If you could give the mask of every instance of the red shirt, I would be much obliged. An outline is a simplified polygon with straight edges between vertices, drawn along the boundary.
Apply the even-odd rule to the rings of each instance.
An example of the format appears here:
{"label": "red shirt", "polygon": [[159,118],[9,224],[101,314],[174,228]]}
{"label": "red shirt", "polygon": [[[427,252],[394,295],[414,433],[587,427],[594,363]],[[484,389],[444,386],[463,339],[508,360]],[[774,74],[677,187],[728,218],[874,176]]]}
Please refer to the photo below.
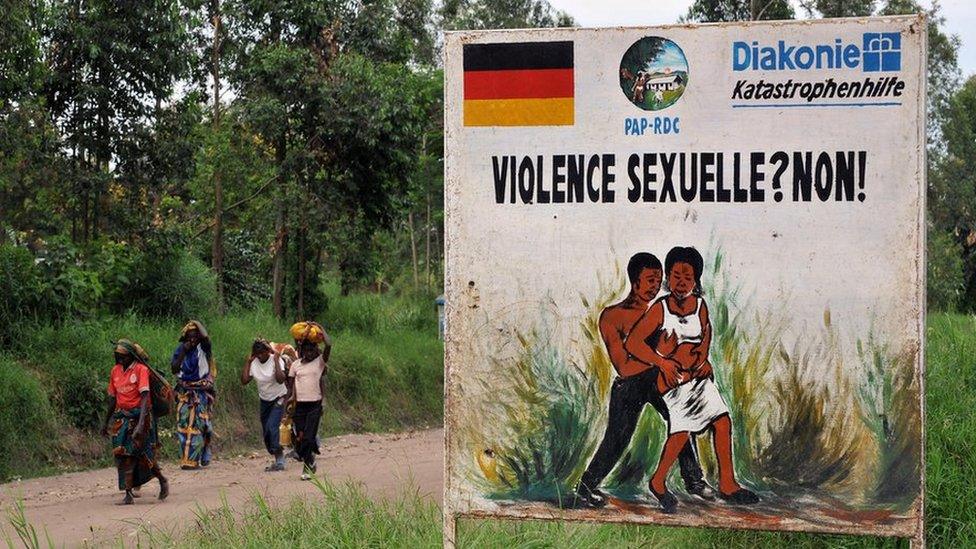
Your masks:
{"label": "red shirt", "polygon": [[130,409],[139,407],[142,393],[150,391],[149,371],[147,366],[136,361],[127,370],[120,364],[116,364],[111,371],[107,394],[116,398],[116,408],[121,409]]}

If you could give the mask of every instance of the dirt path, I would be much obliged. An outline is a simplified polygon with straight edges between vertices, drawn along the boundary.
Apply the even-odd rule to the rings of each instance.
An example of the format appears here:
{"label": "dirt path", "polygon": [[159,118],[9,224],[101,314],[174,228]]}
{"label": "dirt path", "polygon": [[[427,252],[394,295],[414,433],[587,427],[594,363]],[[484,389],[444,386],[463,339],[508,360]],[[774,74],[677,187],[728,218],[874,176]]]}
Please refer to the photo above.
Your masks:
{"label": "dirt path", "polygon": [[[224,497],[232,509],[246,506],[257,491],[274,503],[285,503],[295,496],[311,494],[317,490],[311,483],[300,481],[300,464],[290,460],[287,471],[272,474],[262,471],[268,462],[266,454],[256,452],[250,455],[217,460],[207,469],[200,471],[182,471],[172,464],[163,464],[171,485],[171,496],[162,504],[156,499],[157,485],[154,480],[144,487],[142,496],[131,506],[116,506],[121,497],[116,489],[116,470],[111,468],[68,474],[0,485],[0,507],[6,512],[17,499],[23,500],[28,520],[34,525],[42,539],[44,529],[57,546],[74,547],[89,544],[98,545],[127,538],[144,525],[152,525],[172,529],[192,520],[197,507],[217,507]],[[348,435],[327,439],[323,444],[323,452],[319,459],[319,473],[332,482],[361,482],[371,496],[391,496],[410,483],[425,495],[440,501],[442,490],[443,450],[443,430],[437,429],[410,433],[385,435]],[[7,534],[16,539],[5,514],[0,519],[2,525],[1,544]]]}

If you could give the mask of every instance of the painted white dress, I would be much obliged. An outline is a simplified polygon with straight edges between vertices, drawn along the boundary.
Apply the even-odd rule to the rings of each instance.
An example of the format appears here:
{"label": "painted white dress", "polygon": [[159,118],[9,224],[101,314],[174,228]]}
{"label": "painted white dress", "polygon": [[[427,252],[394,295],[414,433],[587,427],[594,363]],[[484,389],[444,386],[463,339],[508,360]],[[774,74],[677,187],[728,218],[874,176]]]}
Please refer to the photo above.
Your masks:
{"label": "painted white dress", "polygon": [[[669,433],[685,432],[700,433],[721,416],[729,413],[728,408],[712,379],[697,379],[691,378],[665,393],[663,397],[669,413]],[[703,328],[699,314],[703,301],[701,297],[696,297],[697,303],[693,313],[683,316],[671,312],[666,297],[662,299],[663,311],[663,321],[662,330],[676,336],[678,344],[685,343],[700,344],[703,337]]]}

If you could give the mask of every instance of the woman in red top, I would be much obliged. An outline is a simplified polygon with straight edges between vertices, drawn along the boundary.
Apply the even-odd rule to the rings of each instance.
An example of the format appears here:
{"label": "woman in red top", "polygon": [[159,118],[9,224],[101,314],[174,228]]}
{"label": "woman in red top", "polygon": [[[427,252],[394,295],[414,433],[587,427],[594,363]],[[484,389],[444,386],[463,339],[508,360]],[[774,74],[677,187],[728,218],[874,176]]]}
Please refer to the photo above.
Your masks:
{"label": "woman in red top", "polygon": [[118,471],[118,487],[126,493],[121,504],[133,504],[133,489],[146,483],[153,478],[158,478],[160,485],[159,499],[164,500],[169,494],[168,480],[163,476],[157,460],[159,445],[155,420],[152,416],[150,404],[150,380],[149,367],[138,358],[145,355],[139,346],[127,340],[119,340],[114,353],[116,365],[112,369],[108,386],[109,403],[102,434],[111,438]]}

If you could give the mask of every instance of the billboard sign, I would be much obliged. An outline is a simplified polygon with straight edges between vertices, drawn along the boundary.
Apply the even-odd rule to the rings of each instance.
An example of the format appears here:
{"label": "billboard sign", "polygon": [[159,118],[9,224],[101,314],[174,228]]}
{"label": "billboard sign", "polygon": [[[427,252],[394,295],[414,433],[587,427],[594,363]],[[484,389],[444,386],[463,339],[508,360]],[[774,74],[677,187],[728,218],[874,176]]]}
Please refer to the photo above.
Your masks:
{"label": "billboard sign", "polygon": [[627,28],[452,32],[445,36],[446,242],[446,517],[466,516],[536,518],[908,536],[921,533],[923,490],[922,357],[924,316],[925,20],[911,17]]}

